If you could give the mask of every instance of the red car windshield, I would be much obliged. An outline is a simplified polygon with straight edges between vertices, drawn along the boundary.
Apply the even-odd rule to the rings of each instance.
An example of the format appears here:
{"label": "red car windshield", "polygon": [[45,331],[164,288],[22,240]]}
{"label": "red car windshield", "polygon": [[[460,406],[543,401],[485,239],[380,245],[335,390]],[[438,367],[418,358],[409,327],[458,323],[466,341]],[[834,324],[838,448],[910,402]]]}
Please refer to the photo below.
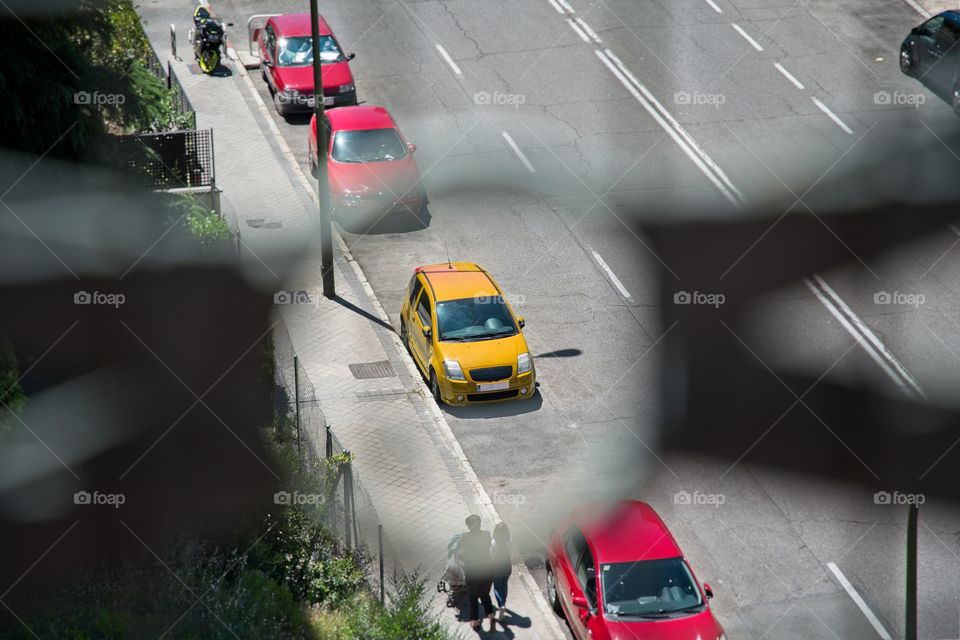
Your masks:
{"label": "red car windshield", "polygon": [[333,139],[332,157],[336,162],[355,163],[390,161],[399,159],[407,156],[407,149],[400,138],[395,129],[376,129],[345,131],[337,131]]}
{"label": "red car windshield", "polygon": [[[310,36],[299,36],[297,37],[281,37],[277,42],[277,65],[285,67],[310,65],[313,61],[311,41]],[[321,64],[340,62],[346,59],[342,51],[332,36],[319,36]]]}
{"label": "red car windshield", "polygon": [[601,578],[603,586],[603,601],[605,614],[614,617],[665,617],[669,614],[698,610],[704,603],[691,573],[682,558],[673,558],[658,560],[605,564],[601,564]]}

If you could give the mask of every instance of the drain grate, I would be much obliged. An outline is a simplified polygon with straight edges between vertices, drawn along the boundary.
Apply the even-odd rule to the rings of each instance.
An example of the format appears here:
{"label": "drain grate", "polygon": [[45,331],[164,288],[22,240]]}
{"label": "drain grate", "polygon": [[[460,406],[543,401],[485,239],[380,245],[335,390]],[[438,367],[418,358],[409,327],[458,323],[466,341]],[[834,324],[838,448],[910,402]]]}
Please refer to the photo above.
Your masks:
{"label": "drain grate", "polygon": [[357,379],[369,379],[393,377],[397,375],[389,361],[379,361],[375,362],[350,364],[349,367],[353,376]]}

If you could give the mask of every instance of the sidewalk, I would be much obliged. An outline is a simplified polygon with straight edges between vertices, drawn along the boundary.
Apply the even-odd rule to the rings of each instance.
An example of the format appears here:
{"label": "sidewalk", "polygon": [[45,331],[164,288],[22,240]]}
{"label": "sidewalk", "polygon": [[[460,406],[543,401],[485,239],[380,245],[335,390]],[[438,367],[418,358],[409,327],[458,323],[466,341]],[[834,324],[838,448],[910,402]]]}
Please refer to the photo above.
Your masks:
{"label": "sidewalk", "polygon": [[[432,585],[442,574],[449,537],[465,529],[464,518],[472,512],[480,515],[489,530],[500,518],[393,329],[360,270],[337,235],[335,274],[338,298],[331,300],[321,297],[318,216],[311,187],[279,135],[271,115],[251,85],[251,79],[238,61],[227,61],[234,75],[217,79],[193,73],[188,67],[195,66],[188,48],[180,44],[182,60],[171,63],[197,113],[197,127],[214,129],[216,177],[225,213],[240,229],[246,268],[271,291],[306,290],[312,302],[279,306],[300,361],[317,391],[321,407],[338,438],[355,455],[355,467],[373,503],[395,556],[405,572],[417,571]],[[562,628],[524,565],[516,564],[511,582],[509,608],[517,613],[507,633],[484,633],[482,637],[563,638]],[[139,8],[149,36],[164,63],[169,59],[169,22],[178,19],[178,28],[189,20],[188,3],[166,0]],[[290,272],[278,251],[307,242],[306,254],[282,283],[274,274]],[[432,604],[452,629],[469,632],[444,605],[445,595],[435,594]],[[349,365],[378,363],[385,377],[355,379]],[[323,434],[311,434],[315,446],[322,454]]]}

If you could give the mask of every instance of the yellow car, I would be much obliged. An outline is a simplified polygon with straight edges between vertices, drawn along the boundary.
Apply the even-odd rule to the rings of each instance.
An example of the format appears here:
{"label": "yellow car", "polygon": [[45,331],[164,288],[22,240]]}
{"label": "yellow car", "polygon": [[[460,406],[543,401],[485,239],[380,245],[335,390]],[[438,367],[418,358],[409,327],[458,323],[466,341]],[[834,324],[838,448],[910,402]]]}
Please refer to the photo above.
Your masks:
{"label": "yellow car", "polygon": [[489,274],[475,263],[455,262],[418,267],[410,280],[401,309],[401,339],[430,385],[431,391],[437,402],[458,405],[532,397],[535,390],[535,370],[523,333],[524,319],[514,315],[500,288]]}

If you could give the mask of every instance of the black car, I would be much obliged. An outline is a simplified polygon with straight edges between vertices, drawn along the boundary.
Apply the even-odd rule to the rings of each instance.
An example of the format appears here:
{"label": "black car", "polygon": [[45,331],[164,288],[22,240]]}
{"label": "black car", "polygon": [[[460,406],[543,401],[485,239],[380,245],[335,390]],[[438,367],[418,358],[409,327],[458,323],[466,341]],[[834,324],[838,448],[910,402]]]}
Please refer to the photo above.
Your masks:
{"label": "black car", "polygon": [[914,28],[902,44],[900,55],[900,68],[903,73],[918,78],[925,83],[948,94],[954,110],[960,116],[960,11],[946,11],[931,18],[922,24]]}

